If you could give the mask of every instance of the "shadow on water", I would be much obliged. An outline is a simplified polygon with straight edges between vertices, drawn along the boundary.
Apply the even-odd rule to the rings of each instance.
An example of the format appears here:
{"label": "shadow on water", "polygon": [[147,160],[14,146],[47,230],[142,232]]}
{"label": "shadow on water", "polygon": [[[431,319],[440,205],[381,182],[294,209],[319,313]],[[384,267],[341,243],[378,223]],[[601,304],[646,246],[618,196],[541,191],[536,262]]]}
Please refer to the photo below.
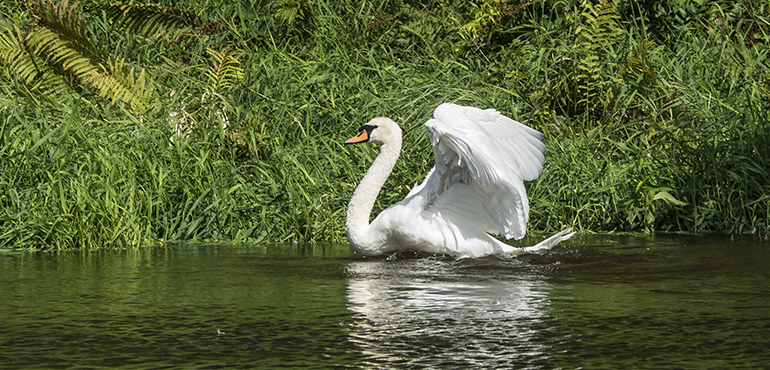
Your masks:
{"label": "shadow on water", "polygon": [[767,349],[770,338],[770,243],[756,240],[715,236],[659,236],[653,237],[597,236],[578,238],[546,254],[467,259],[407,254],[368,259],[351,253],[347,245],[279,245],[261,246],[191,245],[124,251],[41,253],[0,253],[0,368],[269,368],[562,368],[765,368],[770,359]]}

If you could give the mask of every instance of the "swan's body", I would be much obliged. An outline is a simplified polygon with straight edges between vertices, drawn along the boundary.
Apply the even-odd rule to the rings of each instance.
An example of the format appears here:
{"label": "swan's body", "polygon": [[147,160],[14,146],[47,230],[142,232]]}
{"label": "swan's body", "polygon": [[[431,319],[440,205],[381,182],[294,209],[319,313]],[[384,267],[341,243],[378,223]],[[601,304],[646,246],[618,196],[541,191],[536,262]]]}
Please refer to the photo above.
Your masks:
{"label": "swan's body", "polygon": [[[403,250],[474,257],[502,253],[515,253],[522,250],[495,239],[489,233],[499,234],[508,238],[520,239],[525,235],[529,206],[523,182],[536,179],[542,171],[545,147],[541,140],[542,134],[491,109],[485,110],[446,103],[436,108],[433,118],[425,123],[434,151],[435,165],[422,183],[411,190],[405,199],[381,212],[370,225],[369,217],[377,195],[390,174],[400,154],[402,141],[400,127],[389,118],[375,118],[361,128],[359,135],[345,142],[349,144],[369,141],[381,145],[380,152],[352,196],[347,211],[346,229],[348,240],[356,251],[365,255],[377,255]],[[570,237],[568,229],[529,249],[536,250],[547,249]]]}

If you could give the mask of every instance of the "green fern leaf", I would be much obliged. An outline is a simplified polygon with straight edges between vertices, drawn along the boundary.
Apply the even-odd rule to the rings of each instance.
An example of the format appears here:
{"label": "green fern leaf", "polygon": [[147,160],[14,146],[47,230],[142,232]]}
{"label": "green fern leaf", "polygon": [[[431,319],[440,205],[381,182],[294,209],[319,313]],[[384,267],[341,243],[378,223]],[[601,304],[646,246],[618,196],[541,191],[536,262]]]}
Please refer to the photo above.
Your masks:
{"label": "green fern leaf", "polygon": [[51,0],[43,0],[39,6],[39,10],[36,21],[37,25],[48,30],[56,36],[52,39],[58,39],[63,40],[68,44],[68,48],[76,51],[84,57],[88,58],[95,64],[106,61],[109,57],[109,53],[104,48],[94,44],[91,40],[87,31],[83,15],[80,13],[79,4],[76,2],[70,6],[67,0],[63,0],[57,7]]}
{"label": "green fern leaf", "polygon": [[38,67],[33,61],[40,60],[50,73],[40,75],[40,68],[33,68],[28,64],[17,63],[16,69],[20,77],[26,81],[39,77],[50,78],[57,74],[64,77],[72,86],[80,85],[97,91],[102,98],[111,100],[113,103],[124,102],[130,105],[133,110],[140,112],[147,109],[153,89],[142,69],[137,78],[133,67],[126,67],[125,60],[112,58],[105,49],[93,43],[86,30],[84,18],[77,3],[70,5],[64,0],[57,7],[51,0],[43,0],[39,5],[29,32],[22,42],[29,50],[33,67]]}
{"label": "green fern leaf", "polygon": [[154,91],[153,84],[148,83],[144,68],[141,70],[138,77],[135,77],[135,68],[126,66],[125,59],[110,59],[105,67],[103,64],[100,71],[92,74],[91,79],[92,86],[99,91],[101,98],[110,99],[114,104],[120,101],[128,103],[134,111],[143,112],[149,107],[151,98]]}
{"label": "green fern leaf", "polygon": [[191,31],[195,28],[200,26],[204,23],[192,12],[185,12],[173,7],[162,7],[151,4],[134,4],[130,5],[118,3],[110,3],[106,4],[98,4],[98,8],[104,11],[107,18],[115,22],[118,27],[122,27],[128,31],[150,39],[161,39],[172,40],[177,38],[184,33]]}
{"label": "green fern leaf", "polygon": [[229,89],[242,81],[244,77],[244,73],[237,58],[240,51],[230,51],[226,49],[221,52],[208,48],[206,50],[214,59],[214,64],[203,73],[208,77],[207,87],[209,91],[214,92],[221,93]]}
{"label": "green fern leaf", "polygon": [[282,0],[279,4],[275,14],[277,18],[278,18],[289,24],[291,24],[299,15],[302,19],[302,3],[296,0]]}
{"label": "green fern leaf", "polygon": [[67,87],[63,79],[55,73],[53,69],[28,51],[24,42],[25,37],[22,32],[16,26],[12,29],[6,28],[0,31],[0,60],[6,67],[10,74],[16,77],[19,81],[23,83],[30,92],[37,93],[45,97],[61,94]]}
{"label": "green fern leaf", "polygon": [[576,54],[577,66],[577,84],[581,97],[578,101],[589,110],[602,100],[599,91],[606,91],[605,98],[611,94],[609,87],[614,81],[614,77],[607,78],[602,72],[615,65],[617,56],[614,48],[623,31],[618,22],[620,18],[615,3],[610,0],[606,0],[594,5],[588,0],[582,0],[579,18],[582,22],[576,27],[575,32],[579,40],[576,44],[574,50]]}

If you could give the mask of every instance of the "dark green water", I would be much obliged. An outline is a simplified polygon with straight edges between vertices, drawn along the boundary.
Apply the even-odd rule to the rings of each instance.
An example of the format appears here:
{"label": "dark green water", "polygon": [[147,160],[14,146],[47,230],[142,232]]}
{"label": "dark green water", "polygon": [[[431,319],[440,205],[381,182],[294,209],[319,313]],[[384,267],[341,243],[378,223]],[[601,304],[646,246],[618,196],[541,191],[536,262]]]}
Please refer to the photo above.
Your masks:
{"label": "dark green water", "polygon": [[763,369],[770,367],[770,242],[749,238],[702,236],[659,236],[647,238],[605,236],[577,239],[548,254],[459,260],[441,257],[363,258],[351,253],[346,245],[230,246],[193,245],[125,251],[42,253],[0,252],[0,369],[45,368],[76,369],[103,368],[168,369],[185,368],[373,368],[662,369],[666,368]]}

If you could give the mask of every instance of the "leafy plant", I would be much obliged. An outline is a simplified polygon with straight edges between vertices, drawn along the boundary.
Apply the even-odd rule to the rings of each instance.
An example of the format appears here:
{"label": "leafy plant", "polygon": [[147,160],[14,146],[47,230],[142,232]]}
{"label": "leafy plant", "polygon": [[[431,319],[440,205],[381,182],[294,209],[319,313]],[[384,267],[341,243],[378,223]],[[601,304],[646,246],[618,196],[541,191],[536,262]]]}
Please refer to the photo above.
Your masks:
{"label": "leafy plant", "polygon": [[309,0],[281,0],[278,4],[275,14],[276,17],[290,24],[296,19],[309,23],[313,21],[313,12]]}
{"label": "leafy plant", "polygon": [[106,17],[115,22],[117,26],[129,32],[151,39],[175,40],[183,34],[190,32],[204,24],[195,13],[183,11],[174,7],[162,7],[154,4],[134,3],[97,3],[95,9],[103,10]]}
{"label": "leafy plant", "polygon": [[9,69],[33,91],[44,93],[62,92],[58,81],[62,80],[72,87],[88,87],[97,90],[101,96],[114,102],[123,101],[139,112],[146,110],[153,92],[153,86],[142,69],[136,77],[134,68],[126,68],[125,59],[112,57],[103,47],[93,43],[86,29],[84,17],[77,2],[71,5],[65,0],[58,5],[49,0],[42,0],[34,4],[33,19],[25,33],[16,28],[12,31],[7,29],[2,39],[7,51],[0,52]]}
{"label": "leafy plant", "polygon": [[615,49],[619,37],[624,33],[617,23],[620,17],[617,12],[617,8],[613,1],[605,0],[595,5],[587,0],[582,0],[580,8],[580,23],[575,30],[578,40],[575,46],[575,52],[577,56],[577,86],[580,97],[577,103],[584,104],[586,113],[592,111],[596,105],[601,104],[601,109],[611,105],[613,86],[618,81],[615,75],[617,54]]}
{"label": "leafy plant", "polygon": [[485,0],[474,9],[471,21],[460,27],[459,32],[463,40],[462,42],[455,45],[459,47],[475,46],[480,44],[491,36],[492,32],[500,30],[505,20],[518,14],[525,8],[533,4],[533,2],[529,1],[513,6],[511,6],[507,0]]}
{"label": "leafy plant", "polygon": [[4,63],[6,67],[27,90],[34,94],[45,96],[55,95],[59,94],[65,90],[67,86],[63,76],[57,74],[54,68],[40,60],[30,51],[28,46],[25,41],[27,34],[14,25],[13,27],[0,30],[0,60]]}
{"label": "leafy plant", "polygon": [[[67,85],[76,89],[90,89],[96,91],[99,96],[114,103],[125,102],[134,112],[141,113],[147,110],[152,103],[155,85],[144,68],[136,68],[123,58],[115,56],[103,44],[93,42],[96,37],[86,24],[86,15],[78,2],[70,3],[64,0],[57,5],[51,0],[35,0],[30,3],[32,21],[24,25],[17,24],[0,31],[0,58],[9,70],[31,93],[46,96],[61,94]],[[118,27],[148,38],[176,39],[182,34],[207,26],[194,13],[181,11],[176,8],[167,8],[146,4],[97,3],[91,10],[102,11]]]}
{"label": "leafy plant", "polygon": [[654,232],[655,221],[656,217],[656,201],[661,201],[665,204],[671,206],[685,206],[689,204],[678,200],[669,192],[673,190],[669,187],[644,187],[640,189],[642,194],[640,198],[632,202],[629,212],[629,222],[635,222],[636,218],[640,218],[644,226],[645,233],[650,233]]}
{"label": "leafy plant", "polygon": [[223,93],[242,81],[244,77],[244,72],[240,65],[241,65],[237,58],[240,51],[232,51],[224,49],[221,53],[207,47],[206,51],[214,60],[212,66],[205,70],[205,74],[208,78],[207,88],[208,92],[220,94]]}

